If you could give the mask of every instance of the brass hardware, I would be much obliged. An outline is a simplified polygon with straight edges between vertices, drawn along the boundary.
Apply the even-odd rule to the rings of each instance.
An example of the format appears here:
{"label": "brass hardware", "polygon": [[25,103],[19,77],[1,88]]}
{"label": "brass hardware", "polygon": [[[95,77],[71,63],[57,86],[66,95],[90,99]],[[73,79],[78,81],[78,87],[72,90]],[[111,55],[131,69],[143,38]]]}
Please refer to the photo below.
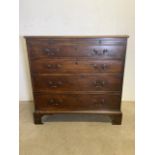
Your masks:
{"label": "brass hardware", "polygon": [[105,83],[105,81],[101,80],[103,81],[100,80],[98,80],[94,82],[96,88],[99,88],[104,87]]}
{"label": "brass hardware", "polygon": [[108,49],[104,49],[103,51],[103,55],[108,52]]}
{"label": "brass hardware", "polygon": [[46,48],[42,50],[49,56],[54,56],[56,54],[55,51],[59,51],[59,49],[52,49]]}
{"label": "brass hardware", "polygon": [[61,105],[59,104],[63,103],[63,100],[62,99],[58,100],[54,99],[51,99],[47,102],[50,104],[56,106]]}
{"label": "brass hardware", "polygon": [[93,49],[93,55],[99,56],[103,55],[108,52],[108,49],[103,49],[103,51],[99,51],[95,49]]}
{"label": "brass hardware", "polygon": [[49,87],[56,88],[59,86],[54,82],[50,81],[47,83],[51,86]]}
{"label": "brass hardware", "polygon": [[100,69],[104,70],[108,67],[107,66],[106,64],[101,64],[100,66],[96,64],[90,64],[95,68],[93,69],[97,69],[101,70]]}
{"label": "brass hardware", "polygon": [[98,51],[95,49],[93,49],[94,54],[97,55],[98,55]]}
{"label": "brass hardware", "polygon": [[62,82],[60,81],[56,82],[50,81],[47,83],[51,86],[49,87],[56,88],[62,85]]}
{"label": "brass hardware", "polygon": [[94,99],[93,102],[96,106],[99,105],[104,105],[105,103],[105,99],[99,100]]}
{"label": "brass hardware", "polygon": [[47,64],[47,68],[52,69],[56,69],[61,68],[62,65],[60,64]]}

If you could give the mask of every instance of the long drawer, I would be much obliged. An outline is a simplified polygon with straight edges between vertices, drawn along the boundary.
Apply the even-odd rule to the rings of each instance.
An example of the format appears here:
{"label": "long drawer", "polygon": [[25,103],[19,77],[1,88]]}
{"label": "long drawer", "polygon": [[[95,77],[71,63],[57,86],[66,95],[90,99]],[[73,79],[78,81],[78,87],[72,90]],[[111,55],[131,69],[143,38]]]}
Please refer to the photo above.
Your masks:
{"label": "long drawer", "polygon": [[97,45],[91,46],[86,46],[68,45],[63,45],[55,46],[51,44],[50,45],[46,44],[44,45],[38,44],[40,45],[34,45],[29,47],[30,58],[34,59],[35,58],[59,58],[64,57],[62,58],[69,57],[73,57],[71,58],[78,57],[83,57],[88,58],[92,57],[94,58],[111,59],[124,59],[126,46],[121,45],[109,45],[95,46]]}
{"label": "long drawer", "polygon": [[87,110],[118,110],[120,107],[120,103],[121,99],[120,95],[106,94],[34,94],[35,103],[38,103],[36,104],[36,108],[37,110],[58,111],[70,111]]}
{"label": "long drawer", "polygon": [[122,74],[92,74],[88,75],[44,75],[34,75],[33,78],[34,91],[75,91],[120,91],[121,89],[122,78]]}
{"label": "long drawer", "polygon": [[102,60],[98,59],[98,60],[82,59],[78,60],[79,59],[71,59],[73,60],[67,59],[57,59],[53,60],[45,59],[41,59],[39,60],[35,60],[31,62],[32,73],[37,73],[41,74],[46,73],[46,74],[51,73],[109,73],[119,73],[123,72],[123,61],[115,60]]}
{"label": "long drawer", "polygon": [[78,46],[83,45],[90,45],[88,46],[95,45],[126,45],[127,38],[120,37],[114,38],[116,37],[104,37],[104,38],[99,36],[99,37],[68,37],[47,37],[49,36],[44,37],[40,37],[36,36],[38,37],[26,37],[27,44],[32,47],[33,46],[47,46],[52,45],[56,46],[65,45],[74,45]]}

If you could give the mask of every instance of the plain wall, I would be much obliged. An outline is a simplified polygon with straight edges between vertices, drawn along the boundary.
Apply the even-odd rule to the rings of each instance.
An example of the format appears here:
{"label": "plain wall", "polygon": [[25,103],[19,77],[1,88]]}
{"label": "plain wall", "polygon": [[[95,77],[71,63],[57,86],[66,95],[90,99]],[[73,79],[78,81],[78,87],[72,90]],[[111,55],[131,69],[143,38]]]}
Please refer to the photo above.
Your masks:
{"label": "plain wall", "polygon": [[25,42],[23,36],[30,35],[79,35],[122,35],[126,34],[129,35],[126,59],[125,72],[123,91],[123,100],[128,101],[134,101],[134,39],[134,0],[20,0],[20,54],[19,52],[20,57],[19,64],[20,62],[19,71],[20,72],[19,77],[20,81],[19,82],[20,85],[19,100],[33,100],[30,76],[29,72],[27,54]]}

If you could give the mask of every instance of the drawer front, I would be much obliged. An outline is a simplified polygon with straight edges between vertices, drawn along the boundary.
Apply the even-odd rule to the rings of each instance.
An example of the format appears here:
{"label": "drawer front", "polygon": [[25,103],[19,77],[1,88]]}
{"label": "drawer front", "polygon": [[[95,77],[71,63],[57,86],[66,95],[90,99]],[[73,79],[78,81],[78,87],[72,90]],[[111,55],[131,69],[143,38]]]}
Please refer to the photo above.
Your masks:
{"label": "drawer front", "polygon": [[119,91],[121,90],[122,78],[122,74],[100,74],[98,75],[69,75],[59,75],[47,76],[39,75],[33,76],[33,79],[34,91],[54,91],[52,92],[59,91]]}
{"label": "drawer front", "polygon": [[117,37],[118,38],[114,37],[73,37],[75,38],[71,37],[26,37],[27,44],[30,46],[45,46],[47,47],[51,46],[70,45],[68,46],[75,45],[99,45],[97,46],[106,45],[126,45],[127,41],[127,38]]}
{"label": "drawer front", "polygon": [[59,60],[61,59],[53,60],[45,59],[43,60],[35,60],[31,62],[31,66],[33,74],[34,73],[40,73],[38,74],[47,73],[109,73],[107,72],[114,73],[119,73],[123,72],[123,61],[115,60]]}
{"label": "drawer front", "polygon": [[87,110],[118,110],[120,107],[121,98],[120,95],[101,94],[45,94],[35,94],[34,99],[35,97],[36,107],[39,110],[44,110],[63,111],[67,111],[72,110],[70,111]]}
{"label": "drawer front", "polygon": [[123,59],[125,55],[125,51],[126,47],[122,45],[113,45],[95,46],[81,46],[73,45],[75,46],[63,45],[59,46],[47,45],[39,45],[35,46],[35,45],[29,48],[30,58],[53,58],[58,57],[56,58],[67,57],[87,57],[85,58],[91,57],[107,59]]}

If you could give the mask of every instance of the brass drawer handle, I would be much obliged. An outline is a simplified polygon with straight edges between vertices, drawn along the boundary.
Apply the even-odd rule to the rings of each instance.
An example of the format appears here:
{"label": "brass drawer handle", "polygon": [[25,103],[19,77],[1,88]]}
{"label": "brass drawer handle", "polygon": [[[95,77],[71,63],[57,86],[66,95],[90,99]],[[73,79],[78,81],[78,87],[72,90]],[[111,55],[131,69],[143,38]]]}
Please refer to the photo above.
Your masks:
{"label": "brass drawer handle", "polygon": [[101,80],[103,81],[100,80],[98,80],[94,82],[96,88],[99,88],[104,87],[105,83],[105,81]]}
{"label": "brass drawer handle", "polygon": [[105,99],[98,100],[94,99],[96,100],[93,100],[93,103],[96,105],[104,105],[105,103]]}
{"label": "brass drawer handle", "polygon": [[58,100],[54,99],[50,99],[48,102],[48,104],[56,106],[61,105],[59,104],[63,103],[63,100],[62,99]]}
{"label": "brass drawer handle", "polygon": [[93,55],[99,56],[104,55],[106,55],[104,54],[108,52],[108,49],[103,49],[103,51],[98,51],[100,50],[93,49]]}
{"label": "brass drawer handle", "polygon": [[47,54],[49,56],[54,56],[56,53],[52,50],[48,48],[44,48],[46,49],[43,49],[43,53],[44,51],[46,55]]}
{"label": "brass drawer handle", "polygon": [[50,52],[50,49],[49,48],[45,48],[44,51],[46,52]]}
{"label": "brass drawer handle", "polygon": [[47,68],[50,69],[56,69],[61,68],[62,65],[60,64],[47,64]]}
{"label": "brass drawer handle", "polygon": [[58,48],[54,49],[46,48],[44,50],[43,48],[43,53],[44,51],[46,55],[47,54],[49,56],[55,56],[57,51],[58,52],[61,50]]}
{"label": "brass drawer handle", "polygon": [[58,86],[57,84],[51,81],[48,82],[48,83],[50,87],[55,88],[59,87]]}
{"label": "brass drawer handle", "polygon": [[90,64],[92,65],[94,69],[100,69],[104,70],[108,67],[107,66],[106,64],[102,64],[99,66],[96,64]]}
{"label": "brass drawer handle", "polygon": [[63,83],[60,81],[56,82],[50,81],[48,83],[50,87],[55,88],[56,88],[62,85]]}
{"label": "brass drawer handle", "polygon": [[103,49],[103,55],[108,52],[108,49]]}
{"label": "brass drawer handle", "polygon": [[97,56],[101,56],[103,54],[101,52],[95,49],[93,49],[93,55]]}
{"label": "brass drawer handle", "polygon": [[95,49],[93,49],[93,53],[96,55],[98,55],[98,51]]}

